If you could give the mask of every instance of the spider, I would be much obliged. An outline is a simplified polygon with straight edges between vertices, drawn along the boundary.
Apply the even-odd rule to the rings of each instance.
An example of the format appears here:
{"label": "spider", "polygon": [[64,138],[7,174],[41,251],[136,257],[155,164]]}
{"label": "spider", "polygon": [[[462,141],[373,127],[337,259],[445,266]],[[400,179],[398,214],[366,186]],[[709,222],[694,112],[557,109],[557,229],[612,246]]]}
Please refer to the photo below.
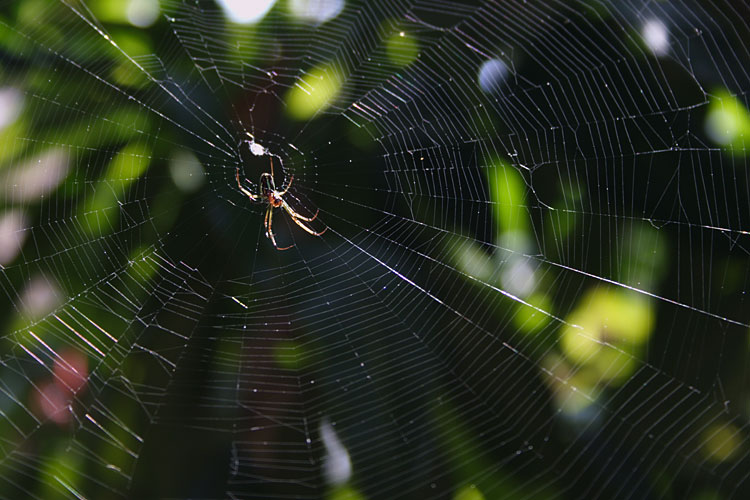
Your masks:
{"label": "spider", "polygon": [[[274,176],[273,158],[270,158],[271,172],[262,173],[259,180],[260,194],[257,196],[243,186],[240,179],[239,166],[236,170],[236,178],[238,186],[241,192],[254,202],[267,202],[267,208],[264,221],[266,232],[266,237],[270,239],[272,243],[277,250],[286,250],[291,248],[295,245],[284,247],[279,247],[276,242],[272,227],[273,211],[276,207],[284,209],[296,224],[310,234],[316,236],[320,236],[325,232],[327,228],[317,232],[302,222],[311,222],[317,218],[319,210],[311,217],[304,217],[294,210],[283,198],[288,191],[292,184],[294,176],[292,175],[286,187],[282,190],[278,190],[275,185]],[[245,182],[250,182],[246,178]]]}

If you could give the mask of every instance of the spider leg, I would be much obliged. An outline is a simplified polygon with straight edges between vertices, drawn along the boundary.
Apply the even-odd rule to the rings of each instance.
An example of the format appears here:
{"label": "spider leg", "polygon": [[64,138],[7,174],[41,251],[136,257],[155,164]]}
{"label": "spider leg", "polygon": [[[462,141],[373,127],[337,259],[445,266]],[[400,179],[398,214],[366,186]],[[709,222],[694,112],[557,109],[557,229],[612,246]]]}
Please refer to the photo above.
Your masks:
{"label": "spider leg", "polygon": [[283,191],[278,193],[279,196],[281,196],[285,195],[291,186],[294,178],[294,175],[291,175],[289,182],[286,187]]}
{"label": "spider leg", "polygon": [[266,216],[266,231],[267,229],[266,235],[271,241],[274,247],[278,250],[286,250],[291,248],[295,245],[291,245],[286,247],[279,247],[276,242],[274,234],[272,230],[273,207],[269,206]]}
{"label": "spider leg", "polygon": [[322,230],[318,232],[317,232],[312,229],[305,226],[300,220],[293,218],[292,219],[297,225],[310,234],[316,236],[320,236],[326,232],[327,228],[327,227]]}
{"label": "spider leg", "polygon": [[[303,217],[298,214],[285,202],[283,202],[282,206],[286,212],[290,215],[292,219],[297,225],[310,234],[315,236],[319,236],[323,234],[327,229],[327,227],[321,231],[317,232],[303,224],[302,220],[303,221],[310,221],[316,217],[309,219]],[[316,215],[317,218],[317,212]]]}
{"label": "spider leg", "polygon": [[269,173],[266,172],[261,174],[259,181],[259,185],[263,186],[262,185],[262,180],[265,178],[269,179],[268,180],[268,189],[272,191],[276,190],[275,186],[275,182],[273,176]]}
{"label": "spider leg", "polygon": [[307,222],[311,222],[313,221],[317,218],[319,211],[318,209],[313,217],[305,217],[296,212],[295,211],[294,218],[297,219]]}
{"label": "spider leg", "polygon": [[275,247],[278,248],[275,239],[274,235],[272,231],[272,208],[270,204],[266,211],[264,224],[266,231],[266,237],[270,239]]}
{"label": "spider leg", "polygon": [[239,173],[239,169],[237,166],[236,171],[236,178],[238,186],[241,192],[250,198],[251,201],[257,201],[258,197],[257,197],[251,192],[242,186],[240,179]]}
{"label": "spider leg", "polygon": [[298,213],[293,209],[284,201],[282,205],[287,212],[295,219],[301,220],[307,222],[311,222],[317,218],[319,211],[320,210],[316,211],[315,215],[311,217],[307,217],[303,216]]}

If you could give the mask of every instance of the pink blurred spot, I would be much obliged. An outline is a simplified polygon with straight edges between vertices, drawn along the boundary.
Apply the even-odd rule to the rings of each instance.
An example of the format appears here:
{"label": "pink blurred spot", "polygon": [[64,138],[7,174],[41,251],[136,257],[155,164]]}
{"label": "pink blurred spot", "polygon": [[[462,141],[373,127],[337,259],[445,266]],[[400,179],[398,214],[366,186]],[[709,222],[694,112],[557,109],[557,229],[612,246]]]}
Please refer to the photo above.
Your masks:
{"label": "pink blurred spot", "polygon": [[39,387],[39,391],[34,393],[34,401],[42,414],[50,420],[61,426],[67,424],[70,420],[70,411],[68,410],[70,402],[69,393],[60,389],[60,387],[54,382],[47,382]]}
{"label": "pink blurred spot", "polygon": [[55,382],[59,385],[61,389],[65,389],[73,393],[77,393],[86,383],[88,375],[88,364],[86,356],[79,351],[71,350],[61,352],[60,359],[55,360],[53,371],[56,378]]}
{"label": "pink blurred spot", "polygon": [[39,385],[38,391],[33,394],[32,399],[39,412],[49,420],[61,426],[68,424],[71,419],[71,407],[74,396],[86,387],[88,373],[88,364],[87,357],[82,353],[72,349],[68,349],[59,353],[59,358],[55,360],[53,368],[53,375]]}

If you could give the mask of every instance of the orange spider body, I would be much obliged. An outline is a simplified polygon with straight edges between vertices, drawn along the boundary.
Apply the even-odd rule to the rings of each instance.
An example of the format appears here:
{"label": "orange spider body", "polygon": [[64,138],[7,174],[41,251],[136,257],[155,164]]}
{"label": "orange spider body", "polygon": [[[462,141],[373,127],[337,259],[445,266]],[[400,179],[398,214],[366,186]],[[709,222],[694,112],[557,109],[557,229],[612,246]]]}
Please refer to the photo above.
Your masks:
{"label": "orange spider body", "polygon": [[266,194],[267,200],[270,206],[274,207],[272,208],[277,208],[283,206],[283,202],[282,198],[271,190],[269,190]]}
{"label": "orange spider body", "polygon": [[[302,222],[311,222],[317,218],[318,210],[313,217],[304,217],[294,210],[283,198],[288,191],[292,184],[294,177],[292,174],[286,187],[282,190],[276,189],[274,177],[273,160],[271,157],[271,173],[266,172],[260,175],[259,186],[261,191],[261,195],[256,195],[242,185],[239,174],[239,166],[236,170],[236,178],[239,189],[244,194],[253,202],[265,201],[267,204],[267,208],[264,220],[264,224],[266,231],[266,235],[277,250],[285,250],[293,247],[294,245],[286,247],[279,247],[276,242],[272,228],[273,212],[274,208],[282,208],[291,218],[296,224],[310,234],[317,236],[323,235],[327,228],[317,232]],[[246,178],[245,182],[250,182]]]}

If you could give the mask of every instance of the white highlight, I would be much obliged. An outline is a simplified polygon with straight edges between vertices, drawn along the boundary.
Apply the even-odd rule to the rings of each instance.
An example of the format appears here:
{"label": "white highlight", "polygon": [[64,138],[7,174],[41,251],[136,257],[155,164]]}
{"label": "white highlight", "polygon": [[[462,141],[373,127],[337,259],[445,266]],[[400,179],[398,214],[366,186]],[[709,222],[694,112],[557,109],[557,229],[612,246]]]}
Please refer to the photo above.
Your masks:
{"label": "white highlight", "polygon": [[526,297],[533,291],[537,284],[534,269],[529,263],[528,258],[517,256],[513,256],[504,265],[500,277],[503,287],[513,294],[522,297]]}
{"label": "white highlight", "polygon": [[326,451],[326,454],[324,458],[323,471],[326,482],[331,485],[340,485],[345,483],[350,479],[352,472],[352,464],[348,452],[336,433],[333,427],[327,418],[323,418],[321,422],[319,431]]}
{"label": "white highlight", "polygon": [[28,220],[21,210],[11,210],[0,216],[0,266],[5,266],[13,260],[19,252],[27,235]]}
{"label": "white highlight", "polygon": [[43,196],[53,191],[66,178],[69,168],[69,157],[63,149],[50,149],[38,156],[31,159],[25,163],[7,171],[0,175],[0,196],[15,202],[37,201]]}
{"label": "white highlight", "polygon": [[44,276],[37,276],[31,279],[22,293],[19,301],[22,312],[28,318],[32,320],[37,320],[45,316],[50,313],[62,303],[62,295],[57,286],[52,283]]}
{"label": "white highlight", "polygon": [[248,24],[257,22],[269,11],[274,4],[276,0],[216,0],[221,7],[228,19],[233,22],[241,24]]}
{"label": "white highlight", "polygon": [[642,35],[644,42],[655,55],[660,56],[666,55],[669,51],[669,32],[667,27],[660,19],[653,19],[644,23],[642,30]]}
{"label": "white highlight", "polygon": [[251,141],[250,146],[250,151],[253,155],[258,156],[262,156],[266,154],[267,150],[261,145],[257,143]]}
{"label": "white highlight", "polygon": [[23,106],[23,95],[19,89],[12,87],[0,88],[0,130],[12,124],[19,116]]}
{"label": "white highlight", "polygon": [[136,27],[146,28],[154,24],[158,18],[159,12],[159,4],[158,0],[130,0],[126,10],[126,15],[129,22]]}
{"label": "white highlight", "polygon": [[290,0],[288,5],[293,16],[301,20],[316,23],[322,23],[334,18],[343,10],[344,4],[344,0]]}
{"label": "white highlight", "polygon": [[203,183],[205,179],[205,172],[202,165],[196,156],[190,152],[180,151],[172,159],[169,165],[169,171],[173,181],[178,188],[185,192],[192,192],[198,189]]}
{"label": "white highlight", "polygon": [[509,74],[508,66],[501,59],[491,59],[483,63],[479,70],[478,81],[481,89],[487,93],[493,93],[498,91]]}

